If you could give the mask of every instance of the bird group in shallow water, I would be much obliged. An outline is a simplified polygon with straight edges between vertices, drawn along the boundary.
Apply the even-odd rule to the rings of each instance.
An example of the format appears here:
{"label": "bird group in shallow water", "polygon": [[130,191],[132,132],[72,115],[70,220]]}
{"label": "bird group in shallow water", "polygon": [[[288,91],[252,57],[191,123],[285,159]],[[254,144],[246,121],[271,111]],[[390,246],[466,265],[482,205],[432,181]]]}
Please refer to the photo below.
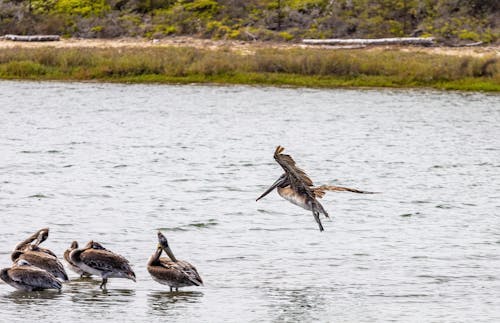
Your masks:
{"label": "bird group in shallow water", "polygon": [[[39,246],[48,238],[49,228],[43,228],[16,245],[11,257],[13,264],[10,268],[5,268],[0,271],[0,278],[8,284],[18,289],[29,291],[48,289],[62,289],[62,282],[69,280],[64,267],[55,254],[51,251]],[[319,227],[320,231],[324,231],[320,218],[321,213],[326,217],[330,216],[318,200],[324,196],[327,191],[345,191],[357,193],[371,194],[373,193],[339,186],[324,185],[315,187],[312,181],[304,171],[297,167],[293,158],[289,155],[283,154],[284,148],[279,146],[275,149],[274,158],[283,169],[285,173],[268,189],[256,200],[258,201],[276,188],[279,195],[292,203],[312,212],[313,216]],[[136,277],[128,260],[122,256],[107,249],[97,242],[89,241],[83,248],[79,248],[78,241],[73,241],[70,246],[64,253],[64,258],[69,268],[82,277],[99,276],[102,280],[100,288],[105,289],[109,278],[124,278],[136,281]],[[177,260],[172,251],[165,236],[158,231],[158,243],[156,249],[147,264],[147,269],[153,280],[170,287],[170,292],[181,287],[203,285],[203,281],[195,267],[186,261]],[[169,258],[161,257],[162,252],[166,253]]]}
{"label": "bird group in shallow water", "polygon": [[14,264],[9,268],[0,269],[0,278],[8,284],[18,289],[26,291],[34,291],[46,289],[61,289],[62,285],[61,281],[67,281],[68,277],[62,264],[53,252],[39,246],[44,241],[48,238],[49,228],[43,228],[15,246],[15,250],[11,254],[11,258]]}
{"label": "bird group in shallow water", "polygon": [[[68,276],[62,264],[52,251],[38,246],[48,238],[49,228],[44,228],[39,230],[22,242],[17,245],[11,255],[13,265],[9,268],[5,268],[0,271],[0,279],[15,288],[26,291],[37,291],[47,289],[54,289],[61,290],[63,282],[68,281]],[[64,254],[64,258],[69,268],[82,277],[98,276],[102,278],[100,288],[105,289],[109,278],[124,278],[136,281],[136,276],[128,260],[124,257],[107,249],[97,242],[89,241],[83,248],[79,248],[78,243],[74,240]],[[166,238],[162,233],[158,231],[158,244],[156,250],[147,263],[147,269],[153,279],[162,284],[170,286],[170,290],[176,289],[187,286],[201,286],[203,282],[195,267],[189,263],[175,258]],[[166,252],[169,258],[161,257],[162,250]]]}

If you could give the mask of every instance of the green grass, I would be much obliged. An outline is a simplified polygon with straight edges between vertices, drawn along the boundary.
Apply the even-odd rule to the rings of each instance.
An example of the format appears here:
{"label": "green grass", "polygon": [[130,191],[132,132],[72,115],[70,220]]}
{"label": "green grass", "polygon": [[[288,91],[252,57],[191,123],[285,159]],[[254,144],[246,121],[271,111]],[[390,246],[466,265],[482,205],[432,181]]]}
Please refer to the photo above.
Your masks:
{"label": "green grass", "polygon": [[260,49],[251,55],[245,55],[225,49],[213,50],[206,50],[187,47],[103,49],[99,48],[82,48],[74,49],[45,47],[47,48],[10,48],[0,50],[0,78],[7,79],[96,81],[138,83],[198,83],[241,84],[331,88],[340,87],[426,87],[447,90],[482,91],[500,92],[500,59],[494,56],[487,57],[449,56],[416,52],[403,52],[396,49],[390,50],[356,50],[288,49]]}

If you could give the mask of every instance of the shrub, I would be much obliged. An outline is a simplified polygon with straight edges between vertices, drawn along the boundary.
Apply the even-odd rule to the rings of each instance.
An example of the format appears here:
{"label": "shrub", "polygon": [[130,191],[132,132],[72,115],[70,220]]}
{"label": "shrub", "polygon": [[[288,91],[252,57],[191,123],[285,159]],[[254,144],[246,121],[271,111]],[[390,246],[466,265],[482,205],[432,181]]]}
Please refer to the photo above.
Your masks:
{"label": "shrub", "polygon": [[105,0],[58,0],[55,6],[55,10],[58,12],[71,15],[79,15],[84,17],[93,16],[98,16],[103,14],[111,9]]}

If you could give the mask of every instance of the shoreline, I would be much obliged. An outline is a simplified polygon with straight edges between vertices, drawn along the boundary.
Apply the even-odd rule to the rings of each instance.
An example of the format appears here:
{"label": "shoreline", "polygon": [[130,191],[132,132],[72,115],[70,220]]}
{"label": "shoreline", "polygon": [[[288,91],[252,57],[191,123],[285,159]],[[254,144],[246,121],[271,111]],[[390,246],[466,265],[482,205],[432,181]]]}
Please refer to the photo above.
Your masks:
{"label": "shoreline", "polygon": [[32,80],[89,81],[120,83],[142,83],[187,84],[194,83],[277,86],[320,88],[423,88],[446,90],[500,92],[500,47],[440,47],[384,46],[357,47],[349,46],[323,46],[288,43],[222,41],[181,37],[173,37],[160,40],[132,39],[68,39],[52,42],[20,42],[0,40],[0,79]]}
{"label": "shoreline", "polygon": [[398,50],[409,52],[456,56],[466,56],[481,57],[489,55],[500,57],[500,45],[494,45],[470,47],[466,46],[459,47],[443,46],[421,47],[423,46],[385,45],[379,45],[363,46],[353,45],[341,46],[315,45],[299,43],[253,41],[220,40],[204,39],[185,36],[178,36],[151,40],[143,38],[89,39],[74,38],[62,39],[58,41],[38,42],[31,42],[15,41],[0,39],[0,49],[11,48],[42,48],[46,47],[57,48],[151,48],[174,47],[191,47],[199,49],[206,49],[210,50],[227,49],[243,53],[251,53],[258,49],[312,49],[335,50],[362,50],[366,51],[379,50]]}

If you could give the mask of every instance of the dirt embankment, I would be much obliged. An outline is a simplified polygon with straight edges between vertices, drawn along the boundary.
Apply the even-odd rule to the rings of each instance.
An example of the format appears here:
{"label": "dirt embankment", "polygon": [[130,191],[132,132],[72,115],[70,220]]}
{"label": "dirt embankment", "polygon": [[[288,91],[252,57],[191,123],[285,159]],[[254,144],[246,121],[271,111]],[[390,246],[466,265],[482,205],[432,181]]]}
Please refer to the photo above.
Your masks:
{"label": "dirt embankment", "polygon": [[50,42],[25,42],[11,41],[0,39],[0,48],[24,47],[28,48],[41,47],[70,48],[83,48],[92,47],[99,48],[150,47],[183,46],[210,49],[219,49],[224,48],[245,53],[250,54],[257,49],[268,48],[284,49],[299,48],[310,48],[333,49],[337,50],[350,49],[364,50],[397,49],[408,52],[423,52],[432,54],[436,54],[460,56],[473,56],[477,57],[494,55],[500,57],[500,46],[460,47],[426,47],[404,46],[372,46],[368,47],[358,46],[328,46],[308,45],[297,43],[255,42],[234,41],[202,39],[189,37],[174,37],[158,40],[136,39],[132,38],[112,39],[64,39],[60,41]]}

